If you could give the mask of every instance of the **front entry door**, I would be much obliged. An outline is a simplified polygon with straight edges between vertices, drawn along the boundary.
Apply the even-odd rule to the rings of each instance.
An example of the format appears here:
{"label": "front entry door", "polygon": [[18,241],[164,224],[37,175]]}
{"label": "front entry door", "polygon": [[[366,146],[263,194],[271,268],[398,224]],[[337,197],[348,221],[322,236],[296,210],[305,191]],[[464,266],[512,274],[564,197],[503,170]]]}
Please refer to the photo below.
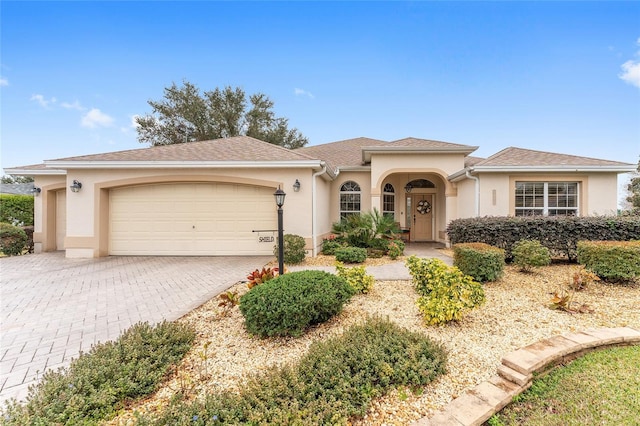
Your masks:
{"label": "front entry door", "polygon": [[433,195],[429,194],[416,194],[412,196],[412,215],[413,223],[411,229],[411,240],[416,242],[423,241],[433,241],[432,223],[433,215]]}

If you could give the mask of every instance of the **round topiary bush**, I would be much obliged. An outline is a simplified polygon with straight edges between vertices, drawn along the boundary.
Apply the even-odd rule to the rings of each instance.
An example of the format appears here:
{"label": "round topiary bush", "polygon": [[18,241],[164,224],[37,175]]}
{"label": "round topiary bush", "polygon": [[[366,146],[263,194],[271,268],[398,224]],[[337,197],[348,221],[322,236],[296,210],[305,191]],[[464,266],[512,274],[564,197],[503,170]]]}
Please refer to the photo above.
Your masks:
{"label": "round topiary bush", "polygon": [[6,223],[0,223],[0,251],[8,256],[21,255],[27,246],[28,238],[24,230],[19,227]]}
{"label": "round topiary bush", "polygon": [[551,257],[549,249],[536,240],[521,240],[514,244],[512,251],[513,259],[513,263],[521,268],[522,271],[526,272],[530,271],[535,267],[548,266],[551,262]]}
{"label": "round topiary bush", "polygon": [[[303,237],[293,234],[284,234],[284,263],[289,264],[296,264],[301,263],[304,259],[306,255],[305,247],[306,243]],[[278,247],[277,243],[274,247],[274,254],[277,258],[278,254]]]}
{"label": "round topiary bush", "polygon": [[240,299],[240,309],[245,318],[245,327],[250,333],[261,337],[280,336],[300,336],[307,327],[326,321],[341,311],[343,306],[355,292],[345,279],[323,271],[300,271],[281,275],[263,284],[253,288]]}

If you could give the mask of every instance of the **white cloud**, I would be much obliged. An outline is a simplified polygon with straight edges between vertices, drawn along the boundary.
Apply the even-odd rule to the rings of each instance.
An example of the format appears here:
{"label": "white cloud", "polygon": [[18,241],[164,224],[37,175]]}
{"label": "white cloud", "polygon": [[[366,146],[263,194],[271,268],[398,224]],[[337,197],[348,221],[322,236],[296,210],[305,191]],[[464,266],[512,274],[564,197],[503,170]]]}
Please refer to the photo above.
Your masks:
{"label": "white cloud", "polygon": [[[621,65],[622,71],[621,75],[619,73],[619,78],[628,83],[639,88],[640,88],[640,60],[629,60]],[[640,47],[640,38],[638,38],[637,43]],[[640,56],[640,51],[635,54]]]}
{"label": "white cloud", "polygon": [[9,84],[8,80],[5,78],[4,77],[0,77],[0,87],[4,86],[8,86]]}
{"label": "white cloud", "polygon": [[50,104],[52,104],[56,102],[57,101],[55,97],[50,98],[49,100],[45,99],[43,95],[39,94],[34,94],[30,99],[30,100],[35,101],[40,104],[43,108],[48,108]]}
{"label": "white cloud", "polygon": [[313,94],[303,89],[297,88],[294,89],[294,94],[297,96],[306,96],[312,99],[316,98],[315,97]]}
{"label": "white cloud", "polygon": [[67,109],[71,109],[80,111],[84,111],[86,109],[78,102],[80,101],[76,100],[72,103],[64,102],[60,104],[63,108]]}
{"label": "white cloud", "polygon": [[99,126],[104,127],[108,127],[112,125],[114,121],[114,119],[108,115],[102,112],[98,108],[93,108],[82,117],[81,124],[83,127],[94,128]]}

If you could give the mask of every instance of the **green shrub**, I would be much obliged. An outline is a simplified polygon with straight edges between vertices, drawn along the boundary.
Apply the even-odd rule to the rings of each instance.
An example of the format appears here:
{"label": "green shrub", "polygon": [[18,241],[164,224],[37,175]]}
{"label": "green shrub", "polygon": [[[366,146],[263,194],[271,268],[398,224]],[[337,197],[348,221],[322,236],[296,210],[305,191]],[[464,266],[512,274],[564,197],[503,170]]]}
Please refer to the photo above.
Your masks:
{"label": "green shrub", "polygon": [[339,248],[344,247],[343,243],[334,239],[335,240],[324,240],[322,246],[322,254],[327,255],[334,255],[336,250]]}
{"label": "green shrub", "polygon": [[8,256],[20,255],[27,248],[28,238],[24,230],[16,226],[6,223],[0,223],[0,251]]}
{"label": "green shrub", "polygon": [[404,254],[405,244],[402,240],[393,240],[389,245],[388,254],[390,258],[395,260],[398,257]]}
{"label": "green shrub", "polygon": [[623,242],[611,241],[580,241],[578,244],[578,262],[594,273],[603,280],[615,282],[632,280],[640,277],[640,241]]}
{"label": "green shrub", "polygon": [[543,246],[539,241],[531,240],[520,240],[514,245],[512,250],[513,258],[513,263],[520,267],[522,271],[529,271],[535,267],[548,266],[551,262],[551,257],[549,249]]}
{"label": "green shrub", "polygon": [[18,226],[30,226],[34,225],[34,197],[29,195],[0,194],[0,222],[12,224]]}
{"label": "green shrub", "polygon": [[348,263],[361,263],[365,261],[367,257],[367,251],[365,248],[353,247],[342,247],[335,251],[336,260],[341,262]]}
{"label": "green shrub", "polygon": [[349,268],[344,267],[344,264],[340,262],[336,262],[337,275],[346,280],[348,284],[352,287],[356,294],[367,293],[372,287],[374,283],[374,278],[372,275],[368,275],[364,266],[356,266]]}
{"label": "green shrub", "polygon": [[228,392],[220,394],[211,394],[203,401],[198,401],[191,404],[175,401],[161,414],[155,418],[141,417],[137,425],[214,424],[334,425],[346,425],[352,417],[364,415],[373,398],[382,395],[397,386],[421,387],[426,385],[445,372],[446,354],[442,346],[420,333],[415,333],[401,328],[387,320],[374,318],[348,329],[340,336],[329,338],[312,344],[308,352],[296,364],[277,368],[270,372],[251,376],[239,394]]}
{"label": "green shrub", "polygon": [[84,424],[96,424],[100,420],[110,418],[123,408],[130,399],[146,395],[154,391],[170,366],[178,362],[190,348],[195,335],[194,331],[186,325],[179,323],[164,322],[154,326],[144,323],[136,324],[124,332],[118,340],[94,345],[89,352],[83,353],[66,368],[62,368],[57,371],[49,370],[42,377],[41,381],[30,387],[25,405],[21,405],[14,401],[8,405],[3,417],[7,425]]}
{"label": "green shrub", "polygon": [[351,215],[332,225],[332,232],[336,234],[339,238],[344,241],[350,246],[365,248],[372,247],[373,241],[377,239],[393,239],[400,230],[394,218],[390,216],[382,214],[375,208],[370,212]]}
{"label": "green shrub", "polygon": [[[305,248],[306,243],[303,237],[297,235],[291,234],[284,234],[284,255],[283,259],[285,264],[296,264],[301,263],[304,259],[306,255]],[[276,257],[279,255],[278,250],[278,246],[277,243],[274,247],[274,254]]]}
{"label": "green shrub", "polygon": [[382,251],[386,254],[388,250],[391,240],[384,238],[376,238],[372,240],[371,241],[368,247],[369,248]]}
{"label": "green shrub", "polygon": [[240,309],[245,318],[245,327],[250,333],[261,337],[280,336],[300,336],[307,327],[326,321],[341,311],[344,303],[348,301],[355,292],[344,279],[323,271],[300,271],[282,275],[253,288],[240,298]]}
{"label": "green shrub", "polygon": [[421,259],[412,255],[406,262],[413,279],[414,286],[420,296],[417,304],[424,317],[427,324],[431,325],[461,319],[466,311],[484,303],[485,297],[482,285],[476,282],[469,276],[465,275],[456,267],[450,267],[439,259]]}
{"label": "green shrub", "polygon": [[479,282],[495,281],[501,277],[503,273],[505,264],[505,255],[504,250],[482,243],[461,243],[453,246],[454,256],[454,265],[463,273],[470,276],[475,280]]}

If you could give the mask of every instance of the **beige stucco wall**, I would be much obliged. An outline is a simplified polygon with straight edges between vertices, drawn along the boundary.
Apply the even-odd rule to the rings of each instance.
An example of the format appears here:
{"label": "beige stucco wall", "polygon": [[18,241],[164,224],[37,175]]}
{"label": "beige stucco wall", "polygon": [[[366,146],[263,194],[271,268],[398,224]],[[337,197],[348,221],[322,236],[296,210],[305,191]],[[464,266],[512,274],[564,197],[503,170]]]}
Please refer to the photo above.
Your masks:
{"label": "beige stucco wall", "polygon": [[331,184],[331,197],[329,215],[331,223],[336,222],[340,220],[340,188],[346,181],[354,181],[361,187],[361,212],[367,212],[371,210],[371,175],[366,169],[365,171],[351,172],[341,172]]}
{"label": "beige stucco wall", "polygon": [[[480,173],[480,216],[502,216],[515,214],[515,186],[517,181],[542,182],[579,182],[579,210],[581,216],[615,214],[617,210],[617,173],[593,173],[589,174],[579,173],[550,173],[546,174],[536,173],[509,174],[505,173]],[[474,180],[466,179],[458,183],[459,205],[459,217],[474,217],[474,205],[466,200],[473,200]]]}
{"label": "beige stucco wall", "polygon": [[[68,170],[65,183],[60,188],[68,187],[74,179],[82,182],[82,188],[77,194],[67,190],[67,234],[65,245],[67,257],[93,257],[108,254],[108,192],[110,188],[142,184],[149,184],[165,182],[225,182],[264,186],[276,189],[280,184],[287,195],[283,209],[284,215],[285,232],[303,236],[310,244],[312,235],[312,213],[311,209],[312,169],[255,169],[164,169],[160,170],[148,169],[99,170],[82,169]],[[301,184],[300,192],[295,193],[292,186],[297,178]],[[35,216],[42,218],[42,205]]]}
{"label": "beige stucco wall", "polygon": [[63,175],[49,175],[47,176],[34,176],[34,186],[41,188],[40,194],[34,198],[34,252],[39,253],[45,251],[51,251],[56,249],[56,193],[66,188],[66,177]]}

